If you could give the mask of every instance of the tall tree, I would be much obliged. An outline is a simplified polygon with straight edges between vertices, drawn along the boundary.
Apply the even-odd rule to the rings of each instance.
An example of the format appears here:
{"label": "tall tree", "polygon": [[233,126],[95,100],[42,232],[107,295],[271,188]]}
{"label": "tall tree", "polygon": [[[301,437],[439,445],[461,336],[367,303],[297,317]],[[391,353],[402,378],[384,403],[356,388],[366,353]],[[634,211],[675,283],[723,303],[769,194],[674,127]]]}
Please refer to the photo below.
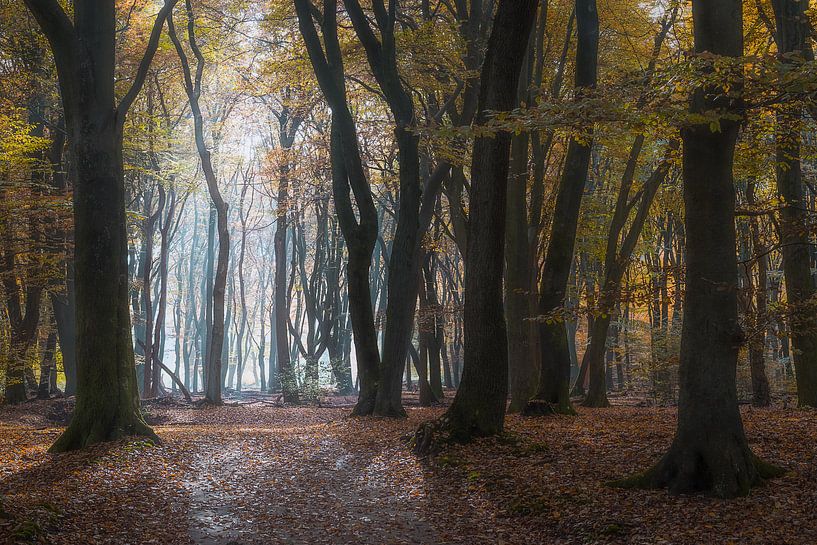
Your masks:
{"label": "tall tree", "polygon": [[164,22],[176,0],[167,0],[155,20],[146,49],[130,87],[117,106],[115,92],[116,40],[117,27],[115,2],[111,0],[76,0],[73,4],[73,21],[56,0],[24,0],[48,39],[56,63],[71,156],[71,175],[74,182],[75,272],[77,327],[77,403],[70,425],[52,447],[54,451],[69,450],[130,434],[155,436],[140,415],[128,301],[126,225],[122,150],[123,124],[127,112],[143,85],[158,44]]}
{"label": "tall tree", "polygon": [[[585,129],[585,134],[574,137],[570,140],[554,209],[549,242],[539,289],[538,312],[541,320],[539,326],[541,362],[538,392],[525,409],[525,414],[574,413],[569,397],[570,365],[570,354],[564,315],[559,310],[563,308],[572,263],[580,208],[587,178],[593,140],[593,125]],[[596,86],[598,58],[599,24],[595,0],[575,0],[575,13],[577,36],[575,74],[576,100],[582,100],[587,91]]]}
{"label": "tall tree", "polygon": [[[432,450],[440,440],[468,441],[473,437],[497,434],[503,431],[508,389],[508,363],[507,340],[504,317],[502,280],[503,276],[506,213],[511,133],[502,131],[492,137],[478,137],[474,143],[471,167],[472,177],[465,271],[465,297],[464,318],[465,354],[463,374],[459,389],[449,410],[438,421],[422,425],[415,436],[415,450],[421,454]],[[538,5],[538,0],[501,0],[498,6],[482,70],[477,122],[485,122],[490,111],[510,111],[517,103],[517,88],[525,52]]]}
{"label": "tall tree", "polygon": [[353,411],[354,415],[368,415],[374,411],[380,376],[380,355],[378,350],[370,283],[370,268],[378,230],[378,218],[368,181],[363,168],[356,127],[347,100],[342,56],[337,31],[337,1],[325,0],[323,14],[320,24],[324,40],[322,48],[313,20],[308,0],[295,0],[301,33],[304,39],[310,59],[321,89],[332,111],[330,150],[333,195],[339,224],[349,253],[347,274],[349,305],[357,359],[360,387],[358,401]]}
{"label": "tall tree", "polygon": [[205,400],[212,404],[222,404],[222,360],[225,331],[225,299],[229,260],[230,244],[228,221],[228,206],[221,193],[209,148],[205,139],[204,121],[200,103],[205,60],[196,38],[196,23],[191,0],[186,0],[185,5],[187,16],[187,36],[189,46],[196,60],[195,75],[192,71],[190,63],[174,27],[172,11],[168,14],[168,30],[181,64],[184,86],[193,116],[195,142],[210,197],[216,212],[216,225],[218,236],[218,248],[212,292],[212,320],[208,325],[205,383]]}
{"label": "tall tree", "polygon": [[[757,459],[748,446],[737,404],[736,370],[739,347],[744,335],[738,322],[736,237],[735,228],[735,194],[732,171],[735,146],[739,129],[741,67],[731,63],[725,84],[696,89],[691,95],[690,113],[707,118],[707,123],[696,120],[682,130],[683,150],[683,175],[687,265],[679,374],[680,386],[676,435],[670,448],[658,464],[643,475],[621,483],[667,488],[673,493],[703,492],[720,497],[744,496],[762,477],[774,474],[775,470]],[[711,63],[739,57],[743,54],[742,0],[712,0],[693,3],[694,51],[705,62]]]}
{"label": "tall tree", "polygon": [[421,186],[420,172],[419,136],[415,130],[417,114],[411,94],[398,65],[397,56],[396,27],[399,9],[397,0],[373,0],[372,5],[374,28],[358,0],[346,0],[345,5],[356,34],[366,54],[368,64],[394,119],[394,133],[398,151],[399,175],[399,198],[396,228],[389,257],[388,276],[389,293],[378,387],[373,413],[380,416],[405,417],[401,399],[403,371],[413,328],[419,283],[420,257],[422,237],[429,225],[442,181],[450,167],[445,161],[441,161]]}
{"label": "tall tree", "polygon": [[[801,157],[802,106],[797,100],[781,104],[777,117],[776,148],[776,174],[777,190],[783,204],[781,212],[780,233],[789,320],[797,385],[798,401],[801,406],[817,407],[817,329],[813,320],[816,291],[811,269],[811,254],[807,226],[808,208],[802,176]],[[812,56],[809,45],[808,0],[773,0],[776,28],[776,40],[780,62],[789,69],[806,58]]]}

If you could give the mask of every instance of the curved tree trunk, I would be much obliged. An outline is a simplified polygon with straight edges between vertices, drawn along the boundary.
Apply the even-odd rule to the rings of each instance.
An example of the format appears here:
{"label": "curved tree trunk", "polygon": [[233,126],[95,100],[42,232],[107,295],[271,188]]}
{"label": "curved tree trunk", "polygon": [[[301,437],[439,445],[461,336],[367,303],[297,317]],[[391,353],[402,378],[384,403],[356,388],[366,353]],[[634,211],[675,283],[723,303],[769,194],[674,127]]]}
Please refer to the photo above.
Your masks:
{"label": "curved tree trunk", "polygon": [[212,404],[222,404],[222,354],[224,342],[226,285],[230,247],[228,220],[228,206],[222,197],[208,147],[204,135],[204,121],[199,102],[205,60],[197,44],[195,33],[195,19],[190,0],[185,1],[187,15],[187,34],[189,45],[196,59],[195,77],[191,72],[191,68],[174,28],[171,12],[168,17],[169,33],[176,49],[182,68],[185,89],[193,116],[195,141],[210,196],[216,212],[216,225],[218,237],[218,249],[213,283],[212,322],[208,325],[208,343],[206,356],[205,400]]}
{"label": "curved tree trunk", "polygon": [[[378,219],[370,188],[363,169],[355,124],[346,99],[343,63],[337,32],[337,1],[326,0],[321,25],[324,41],[323,48],[313,22],[310,4],[305,0],[296,0],[295,5],[299,20],[299,27],[322,91],[332,110],[330,153],[335,206],[339,223],[349,253],[347,275],[349,306],[357,360],[360,387],[358,401],[353,411],[357,417],[374,413],[381,376],[381,361],[377,343],[369,273],[378,230]],[[352,194],[356,205],[358,219],[352,201]]]}

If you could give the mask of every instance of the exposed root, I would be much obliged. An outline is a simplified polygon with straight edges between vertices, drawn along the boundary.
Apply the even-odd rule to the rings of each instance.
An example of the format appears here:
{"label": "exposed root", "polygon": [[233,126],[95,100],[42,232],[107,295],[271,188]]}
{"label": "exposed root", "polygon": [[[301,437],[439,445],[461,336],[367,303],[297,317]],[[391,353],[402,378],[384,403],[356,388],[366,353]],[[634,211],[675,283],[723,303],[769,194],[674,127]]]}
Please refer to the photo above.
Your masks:
{"label": "exposed root", "polygon": [[421,424],[410,440],[411,447],[414,454],[420,457],[426,457],[434,455],[440,452],[444,447],[452,442],[452,437],[450,425],[450,419],[446,414],[438,419]]}
{"label": "exposed root", "polygon": [[582,407],[595,408],[607,408],[612,407],[606,395],[602,396],[592,397],[588,395],[582,403]]}
{"label": "exposed root", "polygon": [[376,396],[376,392],[372,392],[372,395],[365,395],[361,394],[358,399],[350,416],[356,417],[365,416],[369,416],[374,413]]}
{"label": "exposed root", "polygon": [[622,479],[609,482],[608,486],[627,489],[659,489],[666,488],[672,494],[690,494],[699,493],[721,498],[729,498],[748,495],[751,487],[760,486],[768,479],[783,475],[785,470],[761,460],[749,451],[745,456],[723,454],[717,457],[707,456],[695,449],[671,448],[669,452],[653,467],[642,473]]}
{"label": "exposed root", "polygon": [[161,440],[151,427],[147,425],[139,415],[134,415],[126,425],[106,422],[94,422],[89,424],[86,420],[74,418],[67,428],[49,450],[52,454],[83,449],[94,444],[116,440],[131,436],[147,438],[157,444],[162,444]]}

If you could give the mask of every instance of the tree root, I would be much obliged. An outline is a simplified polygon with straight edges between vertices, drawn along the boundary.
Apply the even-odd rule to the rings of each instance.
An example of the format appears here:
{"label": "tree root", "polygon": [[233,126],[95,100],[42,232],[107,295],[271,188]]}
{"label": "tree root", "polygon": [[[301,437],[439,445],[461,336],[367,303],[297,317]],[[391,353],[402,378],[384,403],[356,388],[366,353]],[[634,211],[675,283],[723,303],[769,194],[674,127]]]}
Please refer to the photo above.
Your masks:
{"label": "tree root", "polygon": [[669,452],[653,467],[642,473],[622,479],[608,482],[608,486],[626,489],[660,489],[665,488],[674,495],[701,493],[707,495],[722,498],[729,498],[748,495],[751,487],[761,486],[767,479],[778,477],[785,474],[786,470],[763,461],[750,452],[744,457],[724,455],[708,460],[696,449],[685,449],[671,448]]}
{"label": "tree root", "polygon": [[96,422],[92,423],[74,418],[67,428],[54,444],[50,447],[49,452],[54,453],[59,453],[82,449],[97,443],[113,441],[131,436],[147,438],[157,444],[162,444],[161,440],[151,427],[146,424],[140,415],[132,415],[128,424],[104,423]]}
{"label": "tree root", "polygon": [[452,442],[451,423],[448,415],[444,415],[438,419],[421,424],[411,438],[410,443],[413,453],[420,457],[426,457],[434,455],[440,452],[444,447]]}

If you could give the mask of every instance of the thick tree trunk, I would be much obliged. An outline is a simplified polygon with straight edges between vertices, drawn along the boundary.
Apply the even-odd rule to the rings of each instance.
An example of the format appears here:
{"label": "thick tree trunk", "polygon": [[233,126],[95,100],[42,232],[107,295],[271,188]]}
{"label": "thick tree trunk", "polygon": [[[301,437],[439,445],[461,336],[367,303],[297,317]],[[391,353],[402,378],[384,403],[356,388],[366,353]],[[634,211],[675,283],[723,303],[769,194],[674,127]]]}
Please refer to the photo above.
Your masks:
{"label": "thick tree trunk", "polygon": [[[111,440],[127,435],[155,436],[141,416],[135,370],[128,297],[127,264],[127,243],[121,141],[123,135],[116,128],[113,108],[106,109],[83,103],[74,112],[68,125],[74,168],[75,277],[77,312],[77,401],[71,423],[50,450],[56,452],[77,449],[97,442]],[[105,47],[100,44],[88,44],[88,48]],[[111,77],[109,93],[111,101],[113,84]]]}
{"label": "thick tree trunk", "polygon": [[27,0],[26,4],[49,40],[57,68],[72,160],[75,242],[77,353],[77,401],[71,424],[52,447],[52,451],[70,450],[132,434],[156,437],[141,417],[134,361],[128,293],[127,241],[122,146],[122,128],[125,115],[144,82],[152,58],[157,48],[165,18],[175,2],[171,0],[161,9],[153,27],[148,45],[130,88],[117,107],[115,98],[116,10],[113,1],[76,0],[73,4],[73,21],[57,3]]}
{"label": "thick tree trunk", "polygon": [[[720,118],[718,131],[712,131],[709,124],[693,125],[683,130],[683,163],[687,266],[679,375],[680,387],[676,436],[668,452],[655,467],[643,475],[622,483],[668,488],[671,493],[703,492],[720,497],[731,497],[748,494],[750,487],[772,471],[752,454],[747,442],[737,404],[736,369],[739,346],[743,341],[743,334],[738,323],[736,238],[734,221],[735,199],[732,171],[735,144],[740,123],[732,119]],[[695,52],[735,57],[742,55],[742,8],[740,0],[718,0],[693,4]],[[718,108],[729,110],[736,107],[734,100],[718,88],[693,92],[691,111],[698,114]],[[739,82],[732,81],[731,89],[739,88]]]}

